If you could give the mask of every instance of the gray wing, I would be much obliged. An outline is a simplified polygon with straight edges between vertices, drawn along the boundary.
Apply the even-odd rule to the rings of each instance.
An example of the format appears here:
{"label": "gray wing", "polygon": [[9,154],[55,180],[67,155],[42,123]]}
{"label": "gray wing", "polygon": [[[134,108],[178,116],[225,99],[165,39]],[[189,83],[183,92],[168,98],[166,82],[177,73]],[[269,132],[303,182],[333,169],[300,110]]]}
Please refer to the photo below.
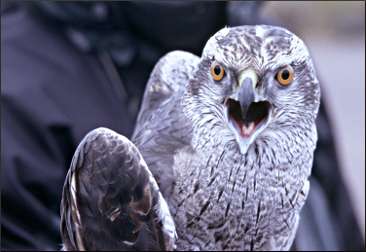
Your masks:
{"label": "gray wing", "polygon": [[181,51],[173,51],[162,57],[153,69],[146,87],[142,104],[138,117],[132,140],[138,147],[160,187],[164,196],[168,196],[174,182],[174,173],[173,168],[174,155],[178,149],[187,146],[191,145],[191,136],[192,130],[190,122],[183,112],[181,103],[187,86],[195,71],[199,62],[199,57],[187,52]]}
{"label": "gray wing", "polygon": [[173,250],[176,237],[174,223],[166,203],[161,194],[156,182],[139,152],[132,142],[113,131],[105,128],[99,128],[92,131],[82,140],[75,153],[64,184],[61,206],[61,223],[60,228],[64,250],[149,250],[154,249]]}

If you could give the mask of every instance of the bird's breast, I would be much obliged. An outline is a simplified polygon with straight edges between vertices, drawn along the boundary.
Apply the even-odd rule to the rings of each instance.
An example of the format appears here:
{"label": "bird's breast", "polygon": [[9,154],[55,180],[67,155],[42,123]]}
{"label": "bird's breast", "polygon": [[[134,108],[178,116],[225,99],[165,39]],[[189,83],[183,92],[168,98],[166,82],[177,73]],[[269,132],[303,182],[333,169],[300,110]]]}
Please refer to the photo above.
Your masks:
{"label": "bird's breast", "polygon": [[176,184],[173,194],[169,202],[176,225],[179,238],[178,245],[181,249],[216,249],[243,250],[266,247],[269,241],[273,242],[273,237],[293,232],[298,216],[298,210],[302,207],[297,207],[296,198],[299,193],[299,178],[291,177],[284,171],[268,167],[261,163],[262,167],[254,160],[248,160],[224,147],[217,146],[215,151],[197,152],[190,150],[183,150],[175,156],[174,169],[176,173]]}

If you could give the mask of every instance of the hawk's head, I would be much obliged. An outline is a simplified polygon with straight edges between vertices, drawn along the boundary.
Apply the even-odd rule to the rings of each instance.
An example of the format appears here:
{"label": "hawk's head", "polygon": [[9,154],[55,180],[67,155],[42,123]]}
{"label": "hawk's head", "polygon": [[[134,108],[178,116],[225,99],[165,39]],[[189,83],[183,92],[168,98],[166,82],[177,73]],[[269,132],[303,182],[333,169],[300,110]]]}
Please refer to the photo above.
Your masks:
{"label": "hawk's head", "polygon": [[220,137],[224,136],[237,142],[241,153],[246,153],[251,144],[261,137],[269,137],[279,131],[285,131],[292,127],[312,127],[317,114],[320,100],[320,90],[311,59],[307,49],[303,42],[294,34],[283,28],[262,25],[258,26],[244,26],[222,29],[209,39],[203,51],[202,57],[194,76],[189,85],[188,92],[188,112],[193,119],[196,130],[215,129],[221,132]]}

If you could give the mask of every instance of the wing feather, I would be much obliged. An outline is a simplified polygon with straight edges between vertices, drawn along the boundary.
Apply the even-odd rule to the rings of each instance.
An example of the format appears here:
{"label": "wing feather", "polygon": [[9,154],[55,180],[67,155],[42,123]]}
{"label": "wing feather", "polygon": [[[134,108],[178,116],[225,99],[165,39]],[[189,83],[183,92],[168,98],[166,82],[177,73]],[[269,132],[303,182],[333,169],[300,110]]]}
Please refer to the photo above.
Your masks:
{"label": "wing feather", "polygon": [[181,51],[173,51],[161,58],[154,68],[146,87],[142,104],[137,120],[136,127],[133,135],[132,140],[138,147],[146,162],[158,183],[161,190],[165,198],[169,197],[174,184],[174,172],[173,167],[175,154],[178,150],[191,144],[191,139],[192,129],[188,119],[183,112],[181,103],[187,86],[193,77],[199,62],[199,57],[187,52]]}
{"label": "wing feather", "polygon": [[[104,128],[99,128],[90,132],[79,145],[75,153],[64,184],[61,208],[61,233],[65,250],[103,250],[107,249],[116,250],[127,250],[143,248],[148,249],[173,249],[176,237],[174,223],[169,211],[165,210],[166,205],[155,180],[138,150],[128,139],[111,130]],[[148,247],[139,237],[140,232],[145,232],[146,239],[150,239]]]}

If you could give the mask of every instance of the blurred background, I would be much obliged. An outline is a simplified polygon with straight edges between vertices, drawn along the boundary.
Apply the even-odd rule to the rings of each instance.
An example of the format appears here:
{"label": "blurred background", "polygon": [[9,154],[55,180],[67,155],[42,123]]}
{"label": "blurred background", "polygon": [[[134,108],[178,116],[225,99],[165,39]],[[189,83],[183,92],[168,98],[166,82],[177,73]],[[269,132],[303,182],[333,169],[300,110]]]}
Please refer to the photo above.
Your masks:
{"label": "blurred background", "polygon": [[302,211],[302,217],[293,250],[365,250],[365,230],[365,5],[363,1],[306,2],[276,1],[261,2],[249,1],[217,2],[182,1],[150,2],[88,2],[14,1],[1,1],[1,209],[1,249],[29,249],[52,250],[60,248],[59,214],[62,186],[73,154],[77,145],[87,132],[103,125],[129,137],[132,132],[146,82],[155,63],[166,52],[178,49],[200,54],[205,43],[216,31],[225,26],[267,24],[286,27],[305,41],[313,57],[322,89],[322,101],[317,123],[319,139],[315,154],[309,198]]}
{"label": "blurred background", "polygon": [[269,2],[263,9],[262,15],[281,19],[283,23],[300,36],[308,46],[311,52],[325,91],[324,95],[327,99],[327,106],[334,131],[336,147],[341,162],[342,172],[351,195],[352,201],[357,212],[357,217],[365,236],[365,113],[365,7],[364,2],[340,2],[320,1],[316,2]]}
{"label": "blurred background", "polygon": [[301,37],[307,45],[310,51],[317,69],[321,82],[324,91],[322,95],[326,98],[326,106],[334,133],[334,139],[340,163],[341,171],[344,178],[357,214],[358,222],[365,238],[365,2],[340,1],[334,2],[328,1],[280,2],[268,2],[261,11],[263,16],[280,19],[282,23]]}

